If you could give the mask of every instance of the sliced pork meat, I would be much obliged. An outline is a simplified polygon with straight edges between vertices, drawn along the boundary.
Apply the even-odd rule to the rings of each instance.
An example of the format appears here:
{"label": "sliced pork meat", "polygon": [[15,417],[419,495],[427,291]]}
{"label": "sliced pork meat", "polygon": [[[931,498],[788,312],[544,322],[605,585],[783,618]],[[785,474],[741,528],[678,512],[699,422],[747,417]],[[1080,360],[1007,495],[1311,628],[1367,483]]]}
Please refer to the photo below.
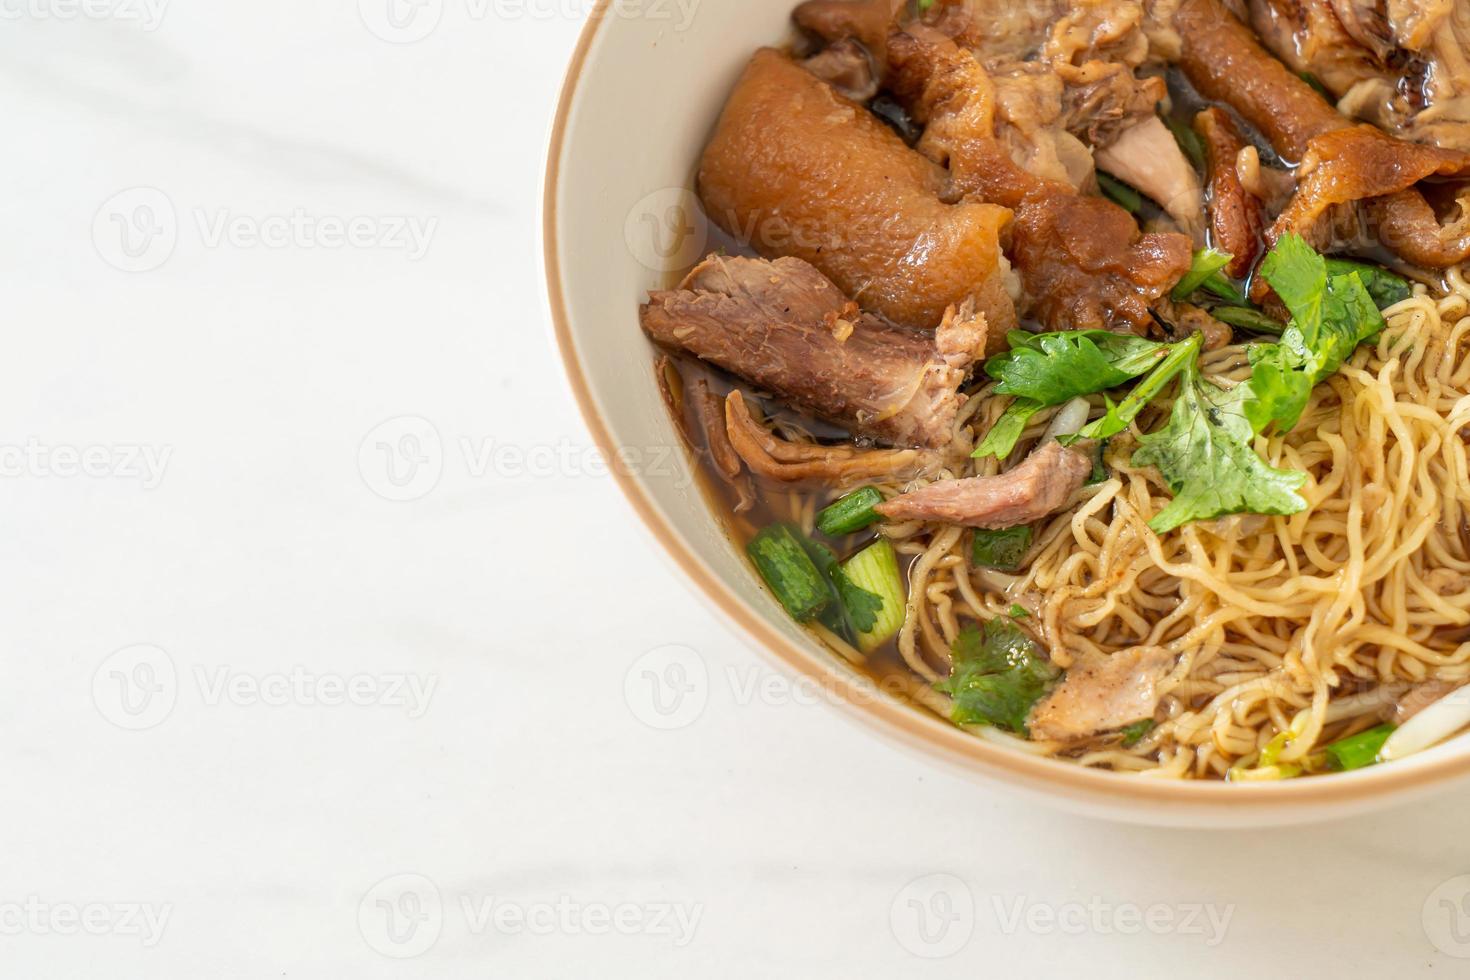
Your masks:
{"label": "sliced pork meat", "polygon": [[751,510],[756,500],[754,488],[726,434],[722,401],[711,390],[706,378],[698,375],[686,384],[685,373],[669,354],[662,354],[656,362],[655,373],[660,393],[686,444],[707,456],[718,477],[734,491],[733,511],[738,514]]}
{"label": "sliced pork meat", "polygon": [[1339,111],[1382,127],[1401,138],[1453,149],[1470,150],[1470,33],[1470,0],[1251,0],[1250,21],[1268,48],[1294,70],[1313,75],[1336,98]]}
{"label": "sliced pork meat", "polygon": [[794,8],[793,20],[800,29],[831,44],[850,39],[856,41],[873,56],[874,64],[880,71],[886,62],[886,40],[891,29],[906,6],[908,0],[807,0]]}
{"label": "sliced pork meat", "polygon": [[1097,151],[1096,160],[1099,167],[1132,186],[1160,204],[1184,232],[1198,241],[1204,231],[1200,221],[1203,197],[1197,173],[1182,151],[1173,135],[1158,117],[1151,114],[1120,133],[1113,142]]}
{"label": "sliced pork meat", "polygon": [[723,402],[711,389],[707,380],[701,378],[694,380],[690,396],[694,416],[704,438],[704,444],[717,473],[736,493],[734,512],[738,514],[747,511],[754,505],[756,498],[748,476],[743,471],[742,460],[728,436]]}
{"label": "sliced pork meat", "polygon": [[1470,259],[1470,203],[1463,196],[1455,207],[1455,216],[1443,224],[1423,194],[1417,189],[1410,189],[1366,202],[1367,218],[1383,244],[1408,261],[1427,268],[1446,268]]}
{"label": "sliced pork meat", "polygon": [[1132,126],[1156,115],[1158,105],[1167,95],[1166,85],[1160,76],[1139,80],[1124,66],[1099,62],[1090,62],[1069,74],[1065,88],[1063,126],[1091,147],[1104,149]]}
{"label": "sliced pork meat", "polygon": [[1208,214],[1211,235],[1215,247],[1231,254],[1232,258],[1225,270],[1234,278],[1243,279],[1251,272],[1263,248],[1262,239],[1265,225],[1264,202],[1247,191],[1239,176],[1240,154],[1248,145],[1229,115],[1221,109],[1212,107],[1204,110],[1195,117],[1194,128],[1201,137],[1206,150],[1209,189]]}
{"label": "sliced pork meat", "polygon": [[1026,312],[1053,330],[1109,328],[1146,332],[1154,325],[1148,306],[1176,283],[1190,267],[1192,240],[1176,233],[1141,234],[1131,214],[1101,197],[1077,195],[1068,185],[1042,179],[1019,167],[993,133],[994,85],[973,56],[936,31],[918,27],[889,37],[890,85],[925,129],[917,148],[931,159],[947,165],[954,190],[968,199],[990,201],[1014,210],[1012,256],[1023,283]]}
{"label": "sliced pork meat", "polygon": [[1044,65],[1027,62],[1011,62],[990,71],[995,99],[993,131],[1014,163],[1029,174],[1066,185],[1074,190],[1090,185],[1093,175],[1093,158],[1085,145],[1063,126],[1065,85],[1059,76]]}
{"label": "sliced pork meat", "polygon": [[[1299,170],[1298,191],[1267,232],[1272,243],[1288,231],[1303,235],[1320,249],[1332,245],[1323,229],[1331,226],[1331,210],[1337,206],[1375,198],[1392,198],[1369,208],[1381,224],[1388,223],[1387,233],[1380,231],[1381,243],[1409,261],[1440,268],[1467,258],[1463,229],[1442,229],[1422,195],[1414,186],[1429,177],[1470,177],[1470,154],[1394,139],[1373,126],[1362,124],[1343,129],[1336,129],[1313,138]],[[1437,248],[1415,248],[1431,234],[1437,243]],[[1406,233],[1417,226],[1418,234]]]}
{"label": "sliced pork meat", "polygon": [[1463,685],[1459,683],[1442,680],[1419,683],[1399,697],[1387,714],[1387,720],[1401,726],[1430,706],[1446,697]]}
{"label": "sliced pork meat", "polygon": [[949,442],[960,399],[958,391],[975,359],[984,353],[988,330],[971,306],[949,311],[937,333],[901,328],[862,311],[813,266],[792,257],[773,261],[712,255],[694,269],[677,290],[654,292],[639,311],[643,328],[656,343],[711,362],[796,406],[853,432],[897,446],[942,447]]}
{"label": "sliced pork meat", "polygon": [[1116,729],[1153,716],[1161,696],[1159,685],[1174,669],[1175,657],[1159,647],[1134,647],[1111,654],[1085,657],[1067,671],[1061,683],[1032,709],[1027,728],[1034,739],[1071,742]]}
{"label": "sliced pork meat", "polygon": [[731,391],[725,401],[726,432],[733,449],[753,472],[762,477],[784,483],[815,483],[840,489],[875,479],[907,479],[932,468],[939,461],[934,453],[911,449],[861,449],[848,445],[831,446],[782,439],[753,418],[741,391]]}
{"label": "sliced pork meat", "polygon": [[1081,453],[1051,442],[1032,452],[1020,465],[1009,471],[995,476],[940,481],[891,499],[874,508],[884,516],[895,521],[914,520],[989,529],[1007,528],[1034,522],[1065,507],[1092,472],[1092,462]]}
{"label": "sliced pork meat", "polygon": [[1470,153],[1409,142],[1388,135],[1372,125],[1354,124],[1262,47],[1250,30],[1215,0],[1184,0],[1173,21],[1183,41],[1181,66],[1204,97],[1228,103],[1265,135],[1284,158],[1298,164],[1298,191],[1266,233],[1270,244],[1287,232],[1299,233],[1319,248],[1331,247],[1341,235],[1339,228],[1357,226],[1349,205],[1368,200],[1367,215],[1378,224],[1382,243],[1410,262],[1440,268],[1470,257],[1470,238],[1458,222],[1443,228],[1415,184],[1428,178],[1470,177]]}
{"label": "sliced pork meat", "polygon": [[754,56],[726,105],[701,162],[697,187],[710,219],[767,258],[797,257],[816,267],[861,306],[904,326],[934,330],[947,308],[973,299],[991,328],[1002,334],[1016,323],[999,239],[1011,216],[1007,208],[979,202],[948,204],[939,195],[947,188],[944,171],[914,151],[876,117],[774,49],[763,49]]}
{"label": "sliced pork meat", "polygon": [[859,102],[867,102],[878,93],[880,84],[877,67],[872,57],[861,43],[854,39],[844,39],[831,44],[815,55],[805,59],[802,64],[807,71],[826,82],[846,98]]}

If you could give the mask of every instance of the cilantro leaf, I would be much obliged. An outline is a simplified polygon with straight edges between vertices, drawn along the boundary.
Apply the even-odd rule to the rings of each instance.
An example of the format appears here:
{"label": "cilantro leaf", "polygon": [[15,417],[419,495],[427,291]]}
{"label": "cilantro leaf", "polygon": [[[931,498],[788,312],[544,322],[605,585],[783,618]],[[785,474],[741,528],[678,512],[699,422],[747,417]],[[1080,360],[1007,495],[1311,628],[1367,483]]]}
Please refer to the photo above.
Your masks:
{"label": "cilantro leaf", "polygon": [[976,459],[992,455],[1003,459],[1010,455],[1031,417],[1043,408],[1123,384],[1154,369],[1168,354],[1172,346],[1134,336],[1100,331],[1076,331],[1033,334],[1023,331],[1012,331],[1007,335],[1011,350],[991,358],[985,365],[986,373],[999,381],[994,393],[1017,396],[972,454]]}
{"label": "cilantro leaf", "polygon": [[936,685],[936,689],[953,697],[952,720],[959,724],[989,724],[1025,735],[1027,718],[1033,705],[1043,696],[1058,674],[1041,648],[1011,620],[997,618],[985,623],[983,630],[970,625],[963,628],[952,646],[952,667],[950,676]]}
{"label": "cilantro leaf", "polygon": [[1328,276],[1337,276],[1356,271],[1380,311],[1412,296],[1412,289],[1406,279],[1380,266],[1348,259],[1330,257],[1325,260]]}
{"label": "cilantro leaf", "polygon": [[994,393],[1028,398],[1044,406],[1059,405],[1075,397],[1116,387],[1149,370],[1159,359],[1167,345],[1136,337],[1113,334],[1102,331],[1074,331],[1025,336],[1019,345],[1013,333],[1011,350],[990,359],[985,366],[986,373],[999,381]]}
{"label": "cilantro leaf", "polygon": [[1157,466],[1175,499],[1149,522],[1155,533],[1164,533],[1191,521],[1244,512],[1279,515],[1295,513],[1306,507],[1306,501],[1295,492],[1307,481],[1304,473],[1277,469],[1267,464],[1253,449],[1254,429],[1242,406],[1249,394],[1242,386],[1228,391],[1203,380],[1196,362],[1187,366],[1169,421],[1163,428],[1140,439],[1140,449],[1132,456],[1135,466]]}
{"label": "cilantro leaf", "polygon": [[973,458],[981,458],[990,455],[1003,459],[1010,455],[1031,417],[1045,407],[1028,399],[1016,399],[1005,411],[992,427],[972,454]]}
{"label": "cilantro leaf", "polygon": [[1115,404],[1108,400],[1105,414],[1082,428],[1075,436],[1065,437],[1062,441],[1068,444],[1079,439],[1106,439],[1118,434],[1128,427],[1147,404],[1155,397],[1185,368],[1196,361],[1202,340],[1198,333],[1173,346],[1150,374],[1130,391],[1121,403]]}
{"label": "cilantro leaf", "polygon": [[1320,320],[1320,301],[1326,286],[1327,276],[1325,260],[1298,235],[1288,233],[1282,237],[1261,262],[1260,271],[1295,319]]}
{"label": "cilantro leaf", "polygon": [[1384,326],[1383,316],[1356,268],[1329,277],[1329,263],[1297,235],[1285,235],[1262,262],[1261,272],[1293,316],[1278,344],[1253,348],[1250,355],[1253,371],[1249,386],[1254,398],[1244,409],[1257,434],[1274,422],[1280,431],[1289,431],[1298,422],[1316,384],[1335,373],[1361,342],[1375,338]]}
{"label": "cilantro leaf", "polygon": [[1306,373],[1300,370],[1301,355],[1283,344],[1251,345],[1249,352],[1252,374],[1248,384],[1252,397],[1243,402],[1243,413],[1250,422],[1254,433],[1260,434],[1274,421],[1281,431],[1288,431],[1295,426],[1310,397],[1314,382]]}

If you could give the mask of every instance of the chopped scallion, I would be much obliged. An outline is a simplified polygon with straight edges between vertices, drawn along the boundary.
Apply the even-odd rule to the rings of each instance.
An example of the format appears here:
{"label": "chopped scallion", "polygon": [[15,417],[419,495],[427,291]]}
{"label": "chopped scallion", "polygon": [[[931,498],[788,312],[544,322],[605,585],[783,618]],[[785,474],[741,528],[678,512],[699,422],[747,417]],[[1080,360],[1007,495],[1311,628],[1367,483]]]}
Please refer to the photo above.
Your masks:
{"label": "chopped scallion", "polygon": [[1155,726],[1155,721],[1150,717],[1127,725],[1119,731],[1123,735],[1122,746],[1131,748],[1144,738]]}
{"label": "chopped scallion", "polygon": [[1100,189],[1104,195],[1130,213],[1136,213],[1141,209],[1143,201],[1140,192],[1122,181],[1102,171],[1096,172]]}
{"label": "chopped scallion", "polygon": [[1277,336],[1281,335],[1285,329],[1284,325],[1259,311],[1241,306],[1214,307],[1210,312],[1216,319],[1231,326],[1259,333]]}
{"label": "chopped scallion", "polygon": [[801,541],[789,526],[778,524],[763,529],[748,543],[747,552],[760,575],[790,615],[799,622],[806,622],[825,609],[831,600],[831,590],[820,574]]}
{"label": "chopped scallion", "polygon": [[1395,730],[1395,725],[1383,724],[1337,741],[1326,747],[1329,767],[1338,771],[1349,771],[1365,767],[1375,763],[1380,750],[1388,738]]}
{"label": "chopped scallion", "polygon": [[1196,168],[1203,170],[1206,164],[1206,155],[1203,141],[1196,131],[1188,124],[1181,120],[1173,118],[1165,118],[1164,122],[1173,135],[1181,149]]}
{"label": "chopped scallion", "polygon": [[874,487],[864,487],[844,496],[818,513],[816,517],[816,527],[824,534],[835,537],[853,533],[878,522],[882,518],[873,508],[884,501],[883,495]]}
{"label": "chopped scallion", "polygon": [[893,637],[903,625],[907,605],[905,585],[899,567],[896,553],[890,541],[884,538],[871,545],[848,560],[843,566],[843,571],[854,586],[878,597],[882,603],[870,629],[857,632],[858,646],[865,652],[871,652]]}
{"label": "chopped scallion", "polygon": [[1203,248],[1194,253],[1190,269],[1172,290],[1170,297],[1176,301],[1186,301],[1196,290],[1202,287],[1213,277],[1218,276],[1218,280],[1212,284],[1217,287],[1222,282],[1228,285],[1228,281],[1218,274],[1232,259],[1233,255],[1211,248]]}

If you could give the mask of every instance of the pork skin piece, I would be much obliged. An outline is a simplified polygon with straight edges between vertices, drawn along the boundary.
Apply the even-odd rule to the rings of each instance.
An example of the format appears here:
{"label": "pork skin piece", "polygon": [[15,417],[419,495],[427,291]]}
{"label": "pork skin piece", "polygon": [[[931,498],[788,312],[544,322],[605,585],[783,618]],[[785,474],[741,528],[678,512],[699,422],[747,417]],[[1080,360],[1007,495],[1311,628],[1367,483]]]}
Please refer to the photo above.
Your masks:
{"label": "pork skin piece", "polygon": [[960,400],[958,392],[973,361],[984,351],[987,333],[983,319],[951,313],[936,334],[897,326],[871,314],[865,314],[816,268],[797,258],[765,259],[710,256],[690,273],[677,290],[653,292],[639,310],[643,328],[656,343],[712,363],[769,392],[788,404],[859,434],[893,446],[939,448],[949,443]]}
{"label": "pork skin piece", "polygon": [[757,51],[729,99],[701,161],[697,190],[711,220],[766,258],[796,257],[814,266],[864,308],[903,326],[932,330],[940,324],[946,309],[972,299],[998,337],[1017,324],[1008,293],[1000,237],[1011,217],[1008,208],[978,203],[947,204],[939,198],[946,185],[944,171],[912,150],[878,118],[774,49]]}
{"label": "pork skin piece", "polygon": [[1352,124],[1305,82],[1264,49],[1253,33],[1217,0],[1184,0],[1175,16],[1174,25],[1182,41],[1181,68],[1201,95],[1208,100],[1232,105],[1291,164],[1303,160],[1311,138]]}
{"label": "pork skin piece", "polygon": [[[1470,175],[1470,153],[1400,140],[1371,125],[1353,123],[1265,50],[1254,34],[1217,0],[1184,0],[1173,21],[1182,41],[1182,69],[1204,97],[1227,103],[1264,134],[1281,156],[1298,167],[1299,189],[1265,234],[1271,245],[1287,232],[1299,234],[1320,249],[1333,245],[1332,214],[1336,206],[1366,201],[1365,210],[1382,243],[1404,259],[1426,267],[1441,268],[1470,258],[1470,236],[1462,222],[1441,226],[1416,183],[1431,178],[1463,178]],[[1263,282],[1252,288],[1259,301],[1267,290]]]}
{"label": "pork skin piece", "polygon": [[1157,686],[1174,670],[1175,657],[1159,647],[1135,647],[1104,656],[1085,658],[1068,670],[1061,684],[1033,708],[1027,727],[1032,739],[1071,742],[1122,727],[1153,716],[1161,696]]}
{"label": "pork skin piece", "polygon": [[1065,507],[1092,472],[1092,462],[1080,453],[1051,441],[1033,452],[1013,470],[994,476],[939,481],[890,499],[876,506],[875,510],[890,520],[901,521],[914,520],[987,529],[1002,529],[1035,522]]}
{"label": "pork skin piece", "polygon": [[1023,284],[1025,310],[1051,330],[1118,329],[1144,334],[1154,326],[1149,306],[1167,292],[1190,268],[1193,244],[1188,236],[1172,233],[1141,233],[1131,214],[1104,198],[1078,194],[1065,184],[1040,178],[1017,165],[994,133],[994,89],[989,76],[971,54],[937,31],[915,26],[889,38],[890,86],[925,130],[917,148],[930,159],[948,164],[953,189],[969,200],[986,200],[1014,209],[1012,257]]}
{"label": "pork skin piece", "polygon": [[1230,276],[1242,280],[1251,272],[1262,249],[1262,237],[1265,225],[1263,203],[1247,191],[1240,180],[1237,163],[1240,152],[1247,144],[1228,114],[1219,108],[1211,107],[1196,114],[1193,127],[1201,137],[1206,149],[1209,193],[1208,214],[1213,240],[1217,247],[1233,256],[1226,269]]}
{"label": "pork skin piece", "polygon": [[1273,243],[1290,231],[1301,235],[1321,250],[1333,243],[1325,240],[1332,207],[1366,200],[1368,216],[1374,220],[1381,243],[1405,259],[1427,267],[1441,268],[1465,260],[1470,240],[1462,227],[1442,227],[1415,184],[1429,178],[1470,176],[1470,153],[1405,142],[1391,137],[1372,125],[1360,124],[1322,134],[1310,140],[1296,194],[1267,231],[1267,240]]}

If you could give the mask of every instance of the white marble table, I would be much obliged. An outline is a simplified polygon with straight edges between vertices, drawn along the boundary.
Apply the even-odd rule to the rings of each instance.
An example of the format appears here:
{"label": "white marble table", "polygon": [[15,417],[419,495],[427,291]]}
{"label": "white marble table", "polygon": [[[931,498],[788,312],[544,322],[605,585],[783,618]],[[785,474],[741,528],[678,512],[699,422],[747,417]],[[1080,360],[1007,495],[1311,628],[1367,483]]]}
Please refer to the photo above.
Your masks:
{"label": "white marble table", "polygon": [[[1470,961],[1470,866],[1469,789],[1420,808],[1336,825],[1276,832],[1193,834],[1094,824],[1044,811],[915,763],[784,684],[678,582],[593,459],[552,348],[537,267],[537,185],[550,109],[585,3],[443,0],[440,20],[414,45],[385,42],[380,0],[172,0],[6,0],[0,7],[0,112],[6,131],[0,243],[7,345],[0,367],[0,603],[6,635],[0,701],[6,805],[0,823],[0,976],[21,978],[846,977],[1465,976]],[[703,710],[672,731],[649,726],[632,665],[671,643],[692,649],[711,679]]]}

